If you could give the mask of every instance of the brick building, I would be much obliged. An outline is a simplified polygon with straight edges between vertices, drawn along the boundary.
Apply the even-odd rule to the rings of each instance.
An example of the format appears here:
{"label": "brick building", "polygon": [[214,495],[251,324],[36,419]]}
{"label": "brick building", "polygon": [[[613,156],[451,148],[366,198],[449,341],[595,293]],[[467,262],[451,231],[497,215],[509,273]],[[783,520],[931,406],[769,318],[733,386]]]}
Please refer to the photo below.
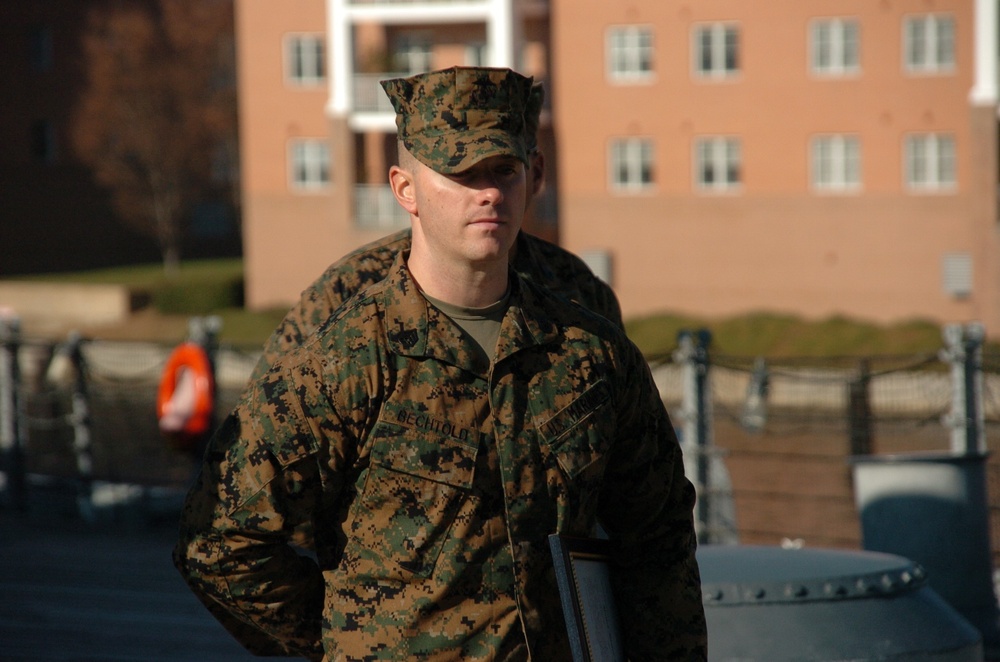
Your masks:
{"label": "brick building", "polygon": [[460,1],[290,0],[279,7],[264,0],[236,1],[244,191],[244,250],[250,307],[286,306],[330,262],[358,245],[406,224],[388,195],[384,172],[394,156],[392,113],[377,85],[378,79],[457,64],[511,66],[545,81],[549,96],[541,130],[549,180],[528,227],[581,254],[615,287],[627,318],[666,311],[715,316],[763,310],[819,317],[837,314],[883,322],[918,317],[942,321],[982,320],[994,336],[1000,329],[1000,239],[997,235],[997,8],[995,0],[783,0],[765,5],[725,0],[635,0],[625,3],[584,0],[472,0]]}

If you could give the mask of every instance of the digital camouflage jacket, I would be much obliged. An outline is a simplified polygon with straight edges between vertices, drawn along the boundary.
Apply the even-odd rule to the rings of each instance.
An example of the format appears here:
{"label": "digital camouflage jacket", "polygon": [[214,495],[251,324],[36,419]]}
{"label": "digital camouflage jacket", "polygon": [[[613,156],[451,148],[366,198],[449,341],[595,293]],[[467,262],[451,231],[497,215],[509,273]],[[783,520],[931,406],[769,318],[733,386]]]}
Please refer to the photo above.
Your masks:
{"label": "digital camouflage jacket", "polygon": [[[296,654],[326,660],[569,660],[570,654],[547,537],[551,532],[586,537],[599,523],[618,544],[610,572],[630,660],[704,660],[706,639],[692,516],[694,489],[684,475],[679,445],[642,355],[617,326],[516,276],[492,366],[476,365],[471,339],[418,293],[402,255],[386,278],[346,304],[300,348],[278,359],[273,368],[253,384],[209,444],[204,467],[185,504],[175,563],[202,601],[249,650],[261,654]],[[296,525],[313,522],[318,564],[287,545]]]}
{"label": "digital camouflage jacket", "polygon": [[[299,301],[290,310],[266,343],[263,354],[255,368],[252,379],[259,378],[274,362],[279,355],[301,344],[308,335],[326,321],[341,304],[368,286],[385,278],[397,255],[410,247],[411,231],[407,229],[362,246],[334,263],[302,293]],[[524,278],[534,282],[567,299],[577,302],[623,327],[620,307],[612,289],[595,275],[579,257],[561,247],[529,234],[520,232],[511,265]]]}

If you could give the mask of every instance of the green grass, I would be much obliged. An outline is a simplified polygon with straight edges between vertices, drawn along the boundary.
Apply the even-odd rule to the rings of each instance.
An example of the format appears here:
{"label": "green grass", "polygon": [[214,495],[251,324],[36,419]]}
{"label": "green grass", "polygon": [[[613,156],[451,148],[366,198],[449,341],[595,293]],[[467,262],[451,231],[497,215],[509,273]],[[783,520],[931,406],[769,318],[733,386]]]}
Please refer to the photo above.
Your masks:
{"label": "green grass", "polygon": [[219,315],[222,321],[222,339],[228,342],[259,348],[271,334],[287,312],[285,308],[256,312],[239,309],[227,309],[213,312]]}
{"label": "green grass", "polygon": [[51,282],[72,282],[102,284],[121,284],[139,289],[160,287],[172,283],[193,285],[230,280],[242,280],[243,272],[242,260],[238,258],[229,259],[199,260],[181,262],[178,275],[172,279],[167,277],[162,264],[157,263],[72,272],[25,276],[22,280],[41,280]]}
{"label": "green grass", "polygon": [[720,319],[695,318],[667,314],[629,320],[626,324],[628,334],[647,356],[663,356],[676,347],[678,334],[683,330],[692,331],[704,328],[711,332],[712,338],[709,348],[713,353],[742,357],[762,356],[787,358],[814,357],[827,358],[842,357],[907,355],[937,352],[942,346],[941,326],[933,322],[918,320],[884,326],[838,317],[815,321],[804,320],[795,316],[764,313],[755,313]]}
{"label": "green grass", "polygon": [[[915,320],[891,325],[880,325],[838,317],[815,321],[784,315],[762,312],[718,319],[700,318],[667,313],[628,320],[625,327],[629,335],[648,357],[664,357],[676,348],[678,334],[683,330],[708,329],[712,335],[710,349],[713,354],[733,357],[810,358],[893,356],[932,354],[943,346],[940,325],[925,320]],[[163,324],[152,323],[117,335],[135,338],[138,333],[150,340],[174,340],[191,316],[218,315],[223,321],[220,341],[242,346],[260,347],[284,315],[285,308],[253,313],[242,308],[243,272],[241,259],[183,261],[175,278],[167,278],[161,265],[156,264],[30,277],[36,280],[126,285],[140,301],[146,299],[149,314],[162,316]],[[1000,351],[995,343],[988,343],[987,350]]]}

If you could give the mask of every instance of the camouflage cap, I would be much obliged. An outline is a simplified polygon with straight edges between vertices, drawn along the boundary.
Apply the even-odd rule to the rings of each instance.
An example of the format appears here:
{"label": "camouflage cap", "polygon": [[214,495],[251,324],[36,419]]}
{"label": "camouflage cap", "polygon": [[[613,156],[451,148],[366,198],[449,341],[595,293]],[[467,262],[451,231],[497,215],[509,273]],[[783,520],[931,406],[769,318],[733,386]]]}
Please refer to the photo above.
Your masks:
{"label": "camouflage cap", "polygon": [[437,172],[448,174],[460,172],[489,156],[510,155],[528,163],[524,136],[526,107],[529,101],[532,80],[509,69],[477,67],[454,67],[409,77],[382,81],[382,85],[396,112],[397,135],[409,151],[420,161]]}

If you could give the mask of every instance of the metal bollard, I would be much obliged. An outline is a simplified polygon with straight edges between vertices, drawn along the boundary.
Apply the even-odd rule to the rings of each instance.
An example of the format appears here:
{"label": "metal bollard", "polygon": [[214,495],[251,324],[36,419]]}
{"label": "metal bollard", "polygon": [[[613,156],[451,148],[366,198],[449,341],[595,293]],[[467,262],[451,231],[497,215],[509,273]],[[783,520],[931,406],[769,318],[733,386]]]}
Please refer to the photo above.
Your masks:
{"label": "metal bollard", "polygon": [[3,502],[17,510],[27,510],[27,499],[23,417],[22,403],[20,397],[20,373],[18,359],[20,344],[20,319],[10,311],[0,310],[0,469],[3,480],[0,484],[0,493],[3,497]]}

